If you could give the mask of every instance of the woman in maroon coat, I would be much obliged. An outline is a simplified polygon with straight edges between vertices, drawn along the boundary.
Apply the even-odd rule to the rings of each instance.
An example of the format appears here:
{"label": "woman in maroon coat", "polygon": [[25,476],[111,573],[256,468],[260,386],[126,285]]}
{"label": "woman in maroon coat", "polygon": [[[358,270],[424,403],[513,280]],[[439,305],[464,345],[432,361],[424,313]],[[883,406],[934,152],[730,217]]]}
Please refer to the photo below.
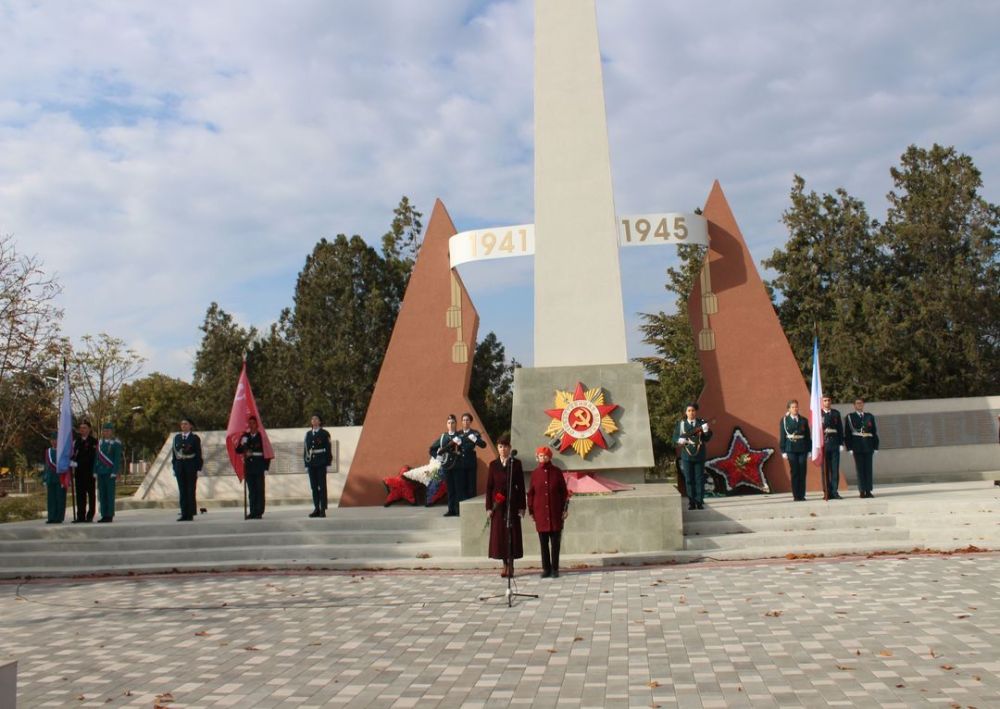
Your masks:
{"label": "woman in maroon coat", "polygon": [[543,569],[542,578],[559,577],[559,554],[563,522],[568,516],[569,493],[562,470],[551,462],[552,452],[549,447],[539,447],[536,451],[536,458],[539,464],[532,473],[527,496],[528,512],[533,517],[539,537]]}
{"label": "woman in maroon coat", "polygon": [[[519,460],[513,458],[509,435],[504,434],[498,439],[497,448],[500,457],[489,464],[485,501],[487,513],[490,519],[489,558],[505,561],[501,577],[513,576],[513,559],[523,557],[523,545],[521,528],[521,518],[525,512],[525,493],[523,468]],[[508,550],[508,532],[506,524],[509,491],[511,499],[511,544]],[[508,490],[508,473],[513,479]]]}

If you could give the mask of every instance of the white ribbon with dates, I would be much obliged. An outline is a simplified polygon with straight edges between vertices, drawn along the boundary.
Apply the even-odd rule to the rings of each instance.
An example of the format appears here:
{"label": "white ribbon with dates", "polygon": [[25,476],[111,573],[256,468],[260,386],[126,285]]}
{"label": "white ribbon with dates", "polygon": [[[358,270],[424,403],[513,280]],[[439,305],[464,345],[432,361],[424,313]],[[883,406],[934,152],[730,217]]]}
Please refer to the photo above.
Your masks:
{"label": "white ribbon with dates", "polygon": [[[691,213],[659,213],[620,217],[618,221],[618,242],[621,247],[691,244],[708,245],[708,232],[707,221],[703,216]],[[452,236],[449,241],[450,263],[452,268],[468,262],[491,259],[533,255],[535,250],[535,235],[533,223],[511,226],[465,231]]]}

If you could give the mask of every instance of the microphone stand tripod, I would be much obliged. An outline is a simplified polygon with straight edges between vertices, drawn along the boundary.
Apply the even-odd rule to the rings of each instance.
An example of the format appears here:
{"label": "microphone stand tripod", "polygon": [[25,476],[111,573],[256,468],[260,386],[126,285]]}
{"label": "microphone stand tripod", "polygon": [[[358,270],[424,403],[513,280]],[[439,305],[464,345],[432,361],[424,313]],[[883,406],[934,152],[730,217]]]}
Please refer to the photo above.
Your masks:
{"label": "microphone stand tripod", "polygon": [[480,600],[486,600],[503,596],[506,600],[508,607],[512,607],[514,597],[517,596],[537,599],[540,595],[517,592],[513,586],[514,567],[513,550],[513,529],[514,517],[517,513],[513,511],[513,462],[516,451],[511,451],[511,455],[508,459],[505,467],[507,474],[505,522],[506,540],[507,540],[505,566],[508,571],[507,576],[507,587],[504,594],[498,594],[481,597]]}

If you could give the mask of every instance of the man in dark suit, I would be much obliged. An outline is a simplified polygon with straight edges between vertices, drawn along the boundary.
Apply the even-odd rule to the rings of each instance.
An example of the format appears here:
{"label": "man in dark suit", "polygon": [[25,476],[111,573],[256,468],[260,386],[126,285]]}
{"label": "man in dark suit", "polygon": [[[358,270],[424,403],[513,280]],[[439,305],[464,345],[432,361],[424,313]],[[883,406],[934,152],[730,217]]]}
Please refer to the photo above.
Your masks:
{"label": "man in dark suit", "polygon": [[311,427],[305,436],[303,459],[308,473],[314,506],[314,510],[308,516],[312,518],[325,517],[328,505],[327,482],[327,470],[332,462],[332,442],[329,432],[322,428],[322,420],[319,413],[314,413],[311,419]]}
{"label": "man in dark suit", "polygon": [[810,424],[806,417],[799,415],[798,406],[798,401],[793,399],[788,402],[786,415],[782,419],[779,428],[779,440],[783,458],[787,459],[790,465],[792,494],[795,501],[806,501],[806,488],[807,460],[812,447],[811,439]]}
{"label": "man in dark suit", "polygon": [[698,404],[694,402],[688,404],[685,410],[685,417],[680,420],[675,427],[673,439],[674,444],[681,447],[679,459],[689,503],[688,510],[704,509],[704,497],[705,477],[704,470],[706,455],[704,443],[711,439],[712,433],[707,422],[697,416]]}
{"label": "man in dark suit", "polygon": [[828,499],[842,499],[839,493],[839,473],[840,453],[844,447],[844,427],[840,412],[832,407],[831,397],[824,396],[821,403],[824,438],[824,462],[828,495]]}
{"label": "man in dark suit", "polygon": [[865,401],[859,397],[854,402],[855,411],[847,415],[845,429],[845,444],[847,449],[852,452],[855,463],[857,475],[859,494],[860,498],[873,498],[873,458],[879,447],[879,439],[874,415],[864,411]]}
{"label": "man in dark suit", "polygon": [[193,422],[187,417],[181,419],[180,426],[181,432],[174,436],[172,448],[172,462],[174,473],[178,483],[179,495],[180,515],[177,521],[192,521],[197,511],[196,495],[197,479],[203,465],[202,450],[199,436],[193,433]]}
{"label": "man in dark suit", "polygon": [[462,499],[471,499],[477,495],[477,459],[475,448],[486,448],[486,443],[479,431],[471,427],[473,416],[467,412],[462,415],[463,428],[459,434],[464,438],[459,463],[462,467],[459,476],[460,482],[464,482],[465,486]]}
{"label": "man in dark suit", "polygon": [[74,477],[76,500],[76,518],[73,522],[92,522],[95,516],[96,508],[96,482],[94,472],[94,467],[98,442],[91,432],[91,426],[88,420],[82,420],[78,427],[78,432],[74,437],[71,467],[74,467]]}

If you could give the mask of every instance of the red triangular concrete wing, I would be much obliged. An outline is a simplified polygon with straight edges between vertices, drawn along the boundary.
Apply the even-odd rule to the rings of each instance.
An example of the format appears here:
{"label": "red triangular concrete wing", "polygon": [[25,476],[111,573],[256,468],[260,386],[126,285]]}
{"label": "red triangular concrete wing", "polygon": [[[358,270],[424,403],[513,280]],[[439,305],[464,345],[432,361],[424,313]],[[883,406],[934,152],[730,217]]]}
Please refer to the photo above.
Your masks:
{"label": "red triangular concrete wing", "polygon": [[[756,267],[720,185],[716,180],[705,205],[704,214],[709,223],[710,288],[717,301],[717,312],[708,316],[708,329],[714,334],[715,350],[702,349],[698,342],[705,325],[703,314],[705,288],[701,280],[696,281],[689,300],[689,313],[705,383],[699,402],[701,415],[708,419],[716,418],[714,438],[706,445],[709,458],[725,453],[734,427],[740,426],[753,448],[772,447],[777,451],[764,466],[767,480],[773,493],[790,491],[789,467],[778,451],[778,427],[789,399],[798,399],[802,411],[808,413],[809,391]],[[822,490],[820,469],[810,464],[808,471],[807,489]]]}
{"label": "red triangular concrete wing", "polygon": [[[476,417],[475,426],[481,430],[476,413],[467,396],[478,325],[478,315],[458,274],[450,268],[448,241],[456,230],[442,202],[437,200],[430,218],[389,343],[366,415],[363,428],[340,501],[341,506],[381,505],[386,494],[381,480],[396,474],[402,465],[418,466],[428,463],[428,449],[437,436],[444,432],[446,415],[452,413],[459,417],[468,410]],[[496,456],[490,436],[484,431],[488,448],[479,449],[479,489],[483,487],[488,461]]]}

